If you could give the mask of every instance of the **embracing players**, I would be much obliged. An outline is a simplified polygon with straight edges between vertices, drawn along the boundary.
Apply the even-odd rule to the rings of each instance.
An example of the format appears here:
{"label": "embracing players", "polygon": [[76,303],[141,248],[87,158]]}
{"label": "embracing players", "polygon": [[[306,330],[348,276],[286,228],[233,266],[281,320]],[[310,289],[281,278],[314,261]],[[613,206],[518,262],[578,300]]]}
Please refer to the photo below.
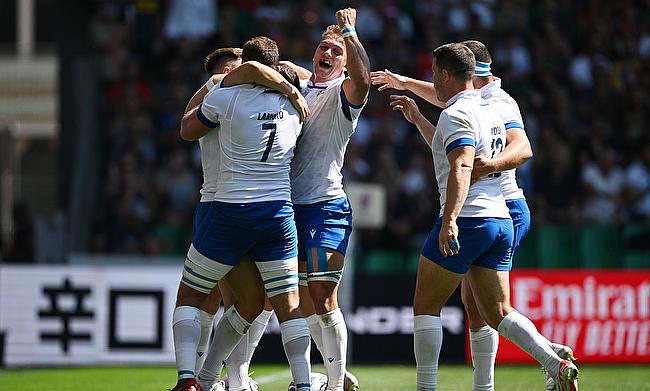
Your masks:
{"label": "embracing players", "polygon": [[[186,260],[174,315],[173,326],[179,381],[174,389],[192,391],[215,389],[224,360],[228,357],[263,308],[265,289],[280,321],[283,343],[298,390],[309,390],[309,331],[298,307],[297,240],[290,197],[289,166],[300,130],[300,116],[287,97],[264,87],[247,85],[230,88],[212,88],[201,104],[184,115],[181,131],[184,138],[200,138],[219,126],[218,135],[222,153],[217,176],[218,183],[213,202],[195,234]],[[199,306],[217,282],[226,276],[238,300],[234,306],[227,310],[215,329],[215,337],[204,366],[196,382],[194,370],[194,358],[200,334]],[[242,60],[256,60],[277,68],[278,52],[275,42],[264,37],[250,39],[243,47]],[[296,101],[300,102],[301,97],[297,89],[284,81],[281,88]],[[246,254],[253,259],[259,272],[245,263],[234,269]]]}
{"label": "embracing players", "polygon": [[299,240],[300,304],[302,312],[306,315],[311,335],[323,357],[328,377],[328,390],[352,390],[357,387],[355,378],[346,371],[347,328],[337,300],[338,287],[343,273],[345,255],[352,226],[352,211],[343,188],[341,171],[346,148],[367,98],[370,85],[370,67],[368,57],[355,31],[356,12],[353,8],[338,10],[336,16],[338,25],[328,27],[323,33],[313,57],[313,73],[293,65],[302,79],[309,79],[303,92],[308,103],[311,114],[304,122],[301,136],[291,166],[292,197]]}

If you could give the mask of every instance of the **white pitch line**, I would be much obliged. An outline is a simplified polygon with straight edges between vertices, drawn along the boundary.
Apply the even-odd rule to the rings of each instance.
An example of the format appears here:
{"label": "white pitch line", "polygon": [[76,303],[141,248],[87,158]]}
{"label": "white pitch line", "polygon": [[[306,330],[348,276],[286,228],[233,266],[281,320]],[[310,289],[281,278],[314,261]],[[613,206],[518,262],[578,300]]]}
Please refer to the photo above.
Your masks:
{"label": "white pitch line", "polygon": [[256,377],[253,379],[260,384],[266,384],[271,383],[287,378],[290,380],[291,376],[291,374],[290,370],[283,370],[285,371],[281,371],[262,376]]}

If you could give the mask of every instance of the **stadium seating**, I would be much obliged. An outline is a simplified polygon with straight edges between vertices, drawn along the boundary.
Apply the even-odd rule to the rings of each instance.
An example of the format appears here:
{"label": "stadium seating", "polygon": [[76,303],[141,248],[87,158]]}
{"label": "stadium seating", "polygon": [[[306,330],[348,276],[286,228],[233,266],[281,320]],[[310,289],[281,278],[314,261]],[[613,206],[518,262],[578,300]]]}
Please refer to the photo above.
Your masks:
{"label": "stadium seating", "polygon": [[650,267],[650,226],[643,224],[628,224],[623,228],[622,235],[622,242],[625,247],[624,262],[624,266],[628,268],[646,268]]}
{"label": "stadium seating", "polygon": [[579,263],[577,237],[575,229],[571,226],[563,225],[548,224],[539,228],[536,237],[538,263],[540,267],[547,268],[568,268],[577,267]]}
{"label": "stadium seating", "polygon": [[404,252],[395,250],[371,250],[360,258],[361,261],[359,267],[364,273],[371,274],[382,274],[401,273],[405,272],[405,256]]}
{"label": "stadium seating", "polygon": [[623,248],[621,238],[621,231],[619,227],[607,225],[589,225],[582,228],[579,233],[580,241],[580,259],[582,267],[593,268],[611,268],[620,267],[623,259]]}
{"label": "stadium seating", "polygon": [[[579,228],[563,224],[551,225],[546,224],[539,227],[529,233],[520,244],[513,262],[513,268],[622,268],[650,268],[650,226],[643,224],[631,224],[624,227],[607,225],[589,225]],[[360,273],[377,274],[393,274],[397,273],[414,274],[417,270],[420,251],[407,252],[399,250],[375,249],[358,256],[357,269]]]}
{"label": "stadium seating", "polygon": [[532,268],[538,266],[538,259],[536,249],[537,249],[536,232],[531,230],[523,240],[518,248],[513,261],[513,268]]}

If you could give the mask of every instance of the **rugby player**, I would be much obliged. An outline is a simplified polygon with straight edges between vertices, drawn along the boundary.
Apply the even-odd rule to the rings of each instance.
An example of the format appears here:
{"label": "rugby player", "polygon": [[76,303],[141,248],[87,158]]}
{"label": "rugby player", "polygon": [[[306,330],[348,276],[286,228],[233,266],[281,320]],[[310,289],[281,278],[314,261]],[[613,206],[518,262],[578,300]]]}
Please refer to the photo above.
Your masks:
{"label": "rugby player", "polygon": [[530,321],[510,307],[508,291],[512,244],[514,234],[511,220],[501,190],[500,179],[494,175],[481,176],[470,188],[470,178],[475,156],[497,157],[506,141],[505,127],[497,109],[481,98],[478,91],[474,91],[471,80],[475,59],[473,53],[463,44],[447,44],[434,50],[433,77],[438,102],[447,102],[436,128],[420,114],[413,100],[404,96],[392,96],[391,106],[416,125],[433,151],[436,176],[441,196],[441,218],[437,221],[426,242],[420,258],[414,303],[414,341],[417,366],[417,390],[436,390],[438,357],[442,340],[440,310],[466,273],[480,312],[489,325],[539,361],[554,378],[560,390],[577,389],[576,379],[579,372],[574,364],[559,357]]}
{"label": "rugby player", "polygon": [[[530,212],[523,193],[517,184],[515,169],[532,157],[532,150],[524,129],[523,121],[516,101],[501,88],[501,79],[492,75],[491,68],[492,58],[486,46],[479,41],[471,40],[462,42],[475,54],[476,63],[472,80],[474,88],[480,90],[481,97],[489,101],[500,113],[506,132],[506,146],[502,153],[493,158],[476,155],[471,176],[474,180],[491,173],[496,177],[501,177],[501,187],[514,227],[514,240],[511,258],[513,258],[523,238],[530,229]],[[481,317],[468,284],[464,279],[461,285],[462,299],[468,314],[470,329],[470,343],[474,373],[473,390],[492,390],[494,386],[494,364],[498,347],[498,332],[487,325]],[[433,83],[412,79],[385,70],[371,73],[373,85],[380,85],[379,90],[390,88],[409,90],[438,107],[444,108],[444,103],[438,100]],[[574,361],[573,352],[569,347],[548,341],[550,345],[561,358]],[[555,390],[553,378],[547,373],[547,391]]]}
{"label": "rugby player", "polygon": [[328,377],[328,390],[356,389],[355,381],[344,384],[345,379],[354,378],[346,372],[347,330],[343,315],[338,305],[337,294],[345,262],[345,255],[352,226],[352,210],[343,188],[341,171],[347,144],[356,127],[361,112],[367,100],[370,84],[370,63],[364,48],[357,36],[355,28],[356,9],[346,8],[336,12],[337,25],[328,27],[323,33],[313,57],[313,70],[311,74],[302,69],[299,75],[309,76],[307,87],[303,91],[312,114],[304,123],[303,134],[291,166],[292,195],[299,237],[299,252],[301,308],[307,317],[312,337],[323,357]]}

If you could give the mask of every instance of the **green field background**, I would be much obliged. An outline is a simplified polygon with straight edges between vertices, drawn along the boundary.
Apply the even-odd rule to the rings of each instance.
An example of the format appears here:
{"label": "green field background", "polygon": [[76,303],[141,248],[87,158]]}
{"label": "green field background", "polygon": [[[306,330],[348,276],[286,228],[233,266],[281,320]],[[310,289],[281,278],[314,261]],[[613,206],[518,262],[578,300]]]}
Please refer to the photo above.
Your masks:
{"label": "green field background", "polygon": [[[37,369],[0,369],[0,390],[13,391],[115,391],[119,390],[138,391],[162,391],[173,387],[175,383],[175,369],[171,367],[124,367]],[[579,383],[581,391],[633,391],[650,390],[650,366],[582,366]],[[358,377],[363,391],[411,391],[415,389],[415,368],[407,366],[353,366],[349,369]],[[524,366],[498,366],[496,370],[496,390],[521,391],[544,391],[544,378],[539,367]],[[286,391],[290,376],[287,366],[279,365],[258,365],[253,367],[253,378],[260,380],[260,391]],[[457,366],[441,366],[439,373],[438,391],[471,390],[472,376],[470,366],[459,365]],[[322,366],[315,366],[314,371],[324,372]]]}

